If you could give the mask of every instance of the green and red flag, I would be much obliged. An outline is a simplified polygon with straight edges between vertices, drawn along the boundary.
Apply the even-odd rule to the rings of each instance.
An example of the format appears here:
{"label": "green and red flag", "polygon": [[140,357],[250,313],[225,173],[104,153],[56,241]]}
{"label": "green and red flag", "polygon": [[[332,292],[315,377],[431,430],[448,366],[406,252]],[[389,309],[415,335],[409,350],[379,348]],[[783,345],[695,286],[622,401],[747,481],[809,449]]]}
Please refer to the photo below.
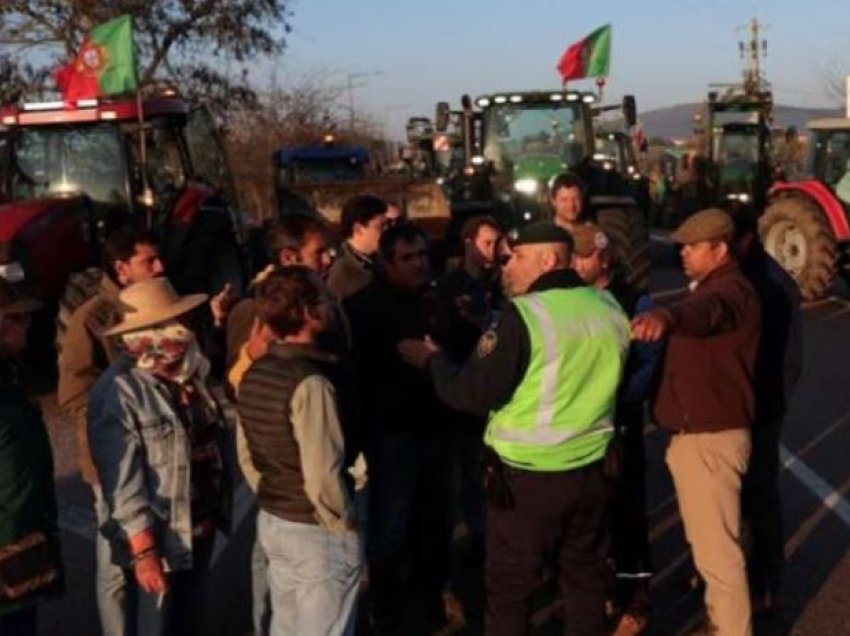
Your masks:
{"label": "green and red flag", "polygon": [[86,36],[74,60],[54,71],[54,79],[66,102],[74,102],[78,100],[131,92],[137,89],[138,83],[135,48],[133,38],[132,18],[128,15],[124,15],[96,27]]}
{"label": "green and red flag", "polygon": [[562,56],[557,66],[564,83],[569,80],[590,77],[603,77],[608,75],[609,71],[611,40],[612,29],[610,24],[597,29],[581,40],[570,45]]}

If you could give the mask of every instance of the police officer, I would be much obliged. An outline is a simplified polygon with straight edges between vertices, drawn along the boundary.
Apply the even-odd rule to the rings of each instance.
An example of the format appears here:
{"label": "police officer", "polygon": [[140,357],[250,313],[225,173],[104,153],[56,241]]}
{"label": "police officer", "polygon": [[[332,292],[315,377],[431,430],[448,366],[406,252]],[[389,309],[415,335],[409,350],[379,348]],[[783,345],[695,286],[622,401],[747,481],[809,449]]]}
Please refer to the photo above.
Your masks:
{"label": "police officer", "polygon": [[545,566],[559,566],[564,622],[570,633],[596,636],[606,632],[605,598],[612,575],[605,561],[608,554],[608,489],[604,458],[613,432],[616,395],[629,342],[627,318],[610,296],[586,286],[569,266],[573,242],[567,230],[541,221],[513,233],[510,239],[510,258],[502,272],[503,287],[512,300],[497,325],[483,334],[471,358],[461,367],[454,366],[431,339],[403,341],[399,352],[411,364],[428,368],[438,396],[451,407],[489,417],[484,439],[488,453],[485,470],[487,496],[486,633],[492,636],[525,634],[530,599]]}

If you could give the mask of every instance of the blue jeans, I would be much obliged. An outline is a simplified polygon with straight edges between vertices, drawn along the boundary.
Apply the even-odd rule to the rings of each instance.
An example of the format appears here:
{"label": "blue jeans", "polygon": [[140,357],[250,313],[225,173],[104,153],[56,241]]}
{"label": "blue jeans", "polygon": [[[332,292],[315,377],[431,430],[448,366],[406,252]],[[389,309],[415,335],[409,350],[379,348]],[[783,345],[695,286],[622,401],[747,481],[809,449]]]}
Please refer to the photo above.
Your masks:
{"label": "blue jeans", "polygon": [[268,558],[260,541],[258,529],[255,527],[251,560],[252,602],[252,614],[254,630],[258,636],[267,636],[270,630],[271,610],[269,594],[268,573]]}
{"label": "blue jeans", "polygon": [[121,567],[112,562],[110,542],[98,529],[107,521],[109,514],[107,505],[102,495],[102,491],[99,485],[93,485],[92,489],[94,497],[95,511],[98,528],[95,539],[96,563],[96,598],[103,636],[125,636],[130,633],[126,624],[126,582],[124,572]]}
{"label": "blue jeans", "polygon": [[271,636],[319,636],[354,635],[357,598],[363,566],[360,554],[359,539],[357,532],[332,533],[316,525],[288,521],[261,510],[258,516],[258,536],[269,561],[268,577],[272,607]]}

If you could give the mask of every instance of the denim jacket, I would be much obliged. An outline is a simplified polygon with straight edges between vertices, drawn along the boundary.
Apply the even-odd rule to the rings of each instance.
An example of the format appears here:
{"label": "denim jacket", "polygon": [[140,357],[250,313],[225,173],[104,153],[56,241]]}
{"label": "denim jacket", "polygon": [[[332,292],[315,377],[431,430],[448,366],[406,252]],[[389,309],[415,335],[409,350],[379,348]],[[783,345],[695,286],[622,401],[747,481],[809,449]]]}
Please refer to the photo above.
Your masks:
{"label": "denim jacket", "polygon": [[99,530],[111,541],[112,561],[124,567],[130,566],[128,538],[148,528],[153,528],[157,538],[157,547],[171,570],[192,569],[192,524],[190,508],[190,440],[178,414],[172,406],[172,399],[167,387],[150,372],[136,368],[128,357],[121,357],[112,364],[96,383],[89,398],[88,423],[92,453],[109,511],[109,519]]}

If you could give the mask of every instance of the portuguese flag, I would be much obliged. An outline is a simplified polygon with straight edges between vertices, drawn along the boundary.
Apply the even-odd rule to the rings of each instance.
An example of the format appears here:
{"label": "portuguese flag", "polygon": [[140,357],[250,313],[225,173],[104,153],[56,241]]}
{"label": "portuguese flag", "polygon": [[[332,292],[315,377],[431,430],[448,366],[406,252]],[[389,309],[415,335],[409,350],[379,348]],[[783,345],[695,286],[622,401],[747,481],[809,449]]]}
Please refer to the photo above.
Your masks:
{"label": "portuguese flag", "polygon": [[572,79],[607,76],[609,72],[611,37],[612,30],[610,23],[596,30],[581,40],[569,46],[558,63],[557,68],[561,75],[564,83]]}
{"label": "portuguese flag", "polygon": [[133,39],[132,17],[124,15],[96,27],[85,37],[75,59],[54,72],[54,77],[65,102],[74,102],[78,100],[131,92],[135,91],[138,86],[135,49]]}

